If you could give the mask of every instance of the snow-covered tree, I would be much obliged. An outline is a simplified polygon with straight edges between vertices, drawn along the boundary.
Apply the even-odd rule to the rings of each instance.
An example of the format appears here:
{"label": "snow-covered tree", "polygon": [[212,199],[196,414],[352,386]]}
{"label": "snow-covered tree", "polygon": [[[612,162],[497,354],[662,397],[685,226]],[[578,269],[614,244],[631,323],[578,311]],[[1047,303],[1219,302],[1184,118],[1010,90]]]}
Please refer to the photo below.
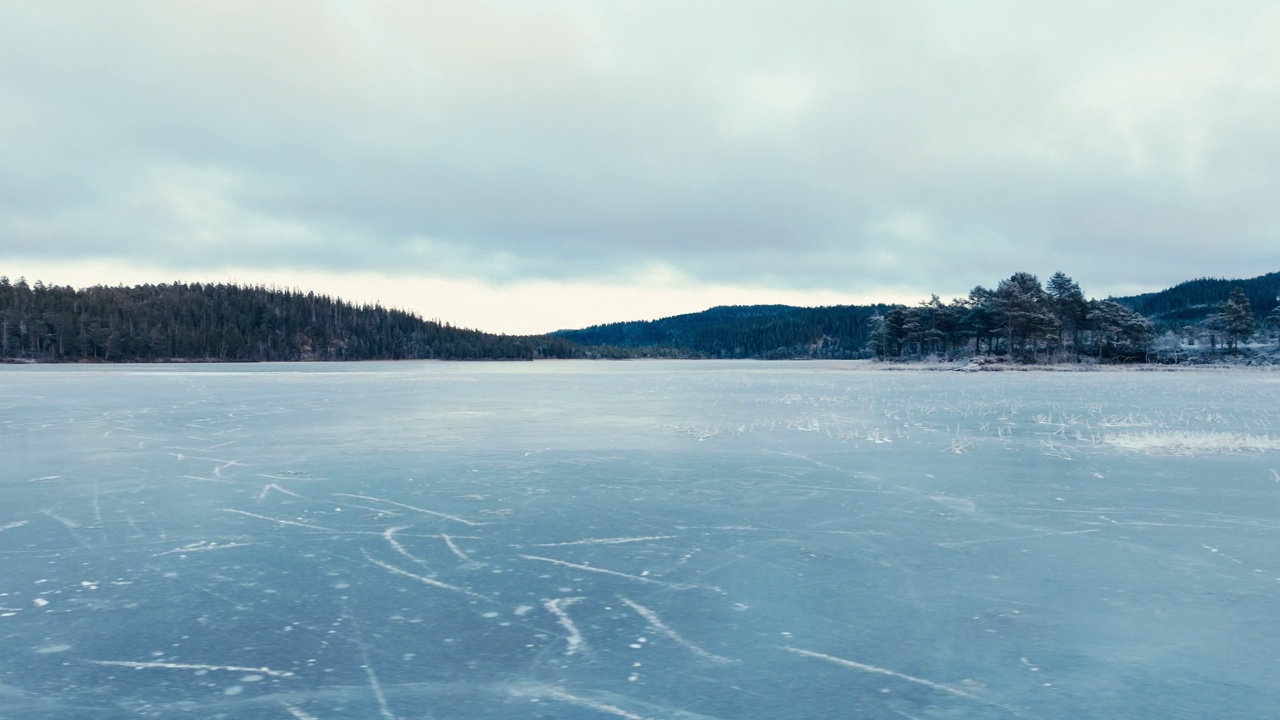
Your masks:
{"label": "snow-covered tree", "polygon": [[1007,350],[1012,354],[1035,355],[1042,344],[1057,333],[1058,321],[1052,302],[1035,275],[1024,272],[1018,272],[1000,283],[994,293],[994,307],[998,314],[1005,337]]}
{"label": "snow-covered tree", "polygon": [[974,339],[974,354],[982,354],[984,342],[988,353],[994,353],[996,342],[1001,330],[999,319],[994,309],[993,291],[979,285],[971,290],[966,300],[957,301],[966,309],[960,320],[960,331],[965,335]]}
{"label": "snow-covered tree", "polygon": [[1072,346],[1077,348],[1080,344],[1081,332],[1086,328],[1089,309],[1088,302],[1078,284],[1062,272],[1056,272],[1047,283],[1046,290],[1052,302],[1059,326],[1058,333],[1058,346],[1065,346],[1067,337],[1070,337]]}
{"label": "snow-covered tree", "polygon": [[1106,355],[1119,355],[1144,352],[1154,336],[1154,329],[1150,322],[1140,314],[1109,300],[1092,300],[1089,304],[1088,320],[1093,329],[1094,346],[1099,357]]}
{"label": "snow-covered tree", "polygon": [[869,326],[870,348],[877,358],[884,358],[890,354],[890,348],[893,341],[886,317],[877,312],[868,319]]}
{"label": "snow-covered tree", "polygon": [[1232,292],[1230,298],[1219,306],[1219,313],[1213,318],[1214,326],[1223,333],[1229,351],[1235,352],[1239,343],[1247,341],[1254,331],[1254,319],[1250,303],[1242,287],[1235,287]]}
{"label": "snow-covered tree", "polygon": [[1276,306],[1264,321],[1275,336],[1277,344],[1280,344],[1280,306]]}

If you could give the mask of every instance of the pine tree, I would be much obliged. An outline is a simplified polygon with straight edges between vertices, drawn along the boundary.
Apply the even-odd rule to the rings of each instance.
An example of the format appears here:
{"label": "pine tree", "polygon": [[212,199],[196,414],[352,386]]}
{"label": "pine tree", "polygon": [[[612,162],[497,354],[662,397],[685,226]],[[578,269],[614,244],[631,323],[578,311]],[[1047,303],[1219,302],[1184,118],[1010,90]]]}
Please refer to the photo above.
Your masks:
{"label": "pine tree", "polygon": [[1145,352],[1154,336],[1154,328],[1145,317],[1114,302],[1108,300],[1096,301],[1089,302],[1088,320],[1093,330],[1095,347],[1099,357],[1135,354]]}
{"label": "pine tree", "polygon": [[1246,341],[1253,334],[1254,320],[1250,302],[1243,289],[1237,286],[1233,290],[1230,298],[1219,306],[1219,311],[1215,319],[1218,327],[1225,337],[1229,351],[1234,352],[1240,342]]}
{"label": "pine tree", "polygon": [[891,342],[887,320],[883,315],[877,313],[867,320],[870,326],[870,348],[874,353],[876,357],[882,359],[888,355],[890,343]]}
{"label": "pine tree", "polygon": [[1276,306],[1271,312],[1264,321],[1271,330],[1275,337],[1277,344],[1280,345],[1280,306]]}
{"label": "pine tree", "polygon": [[980,285],[970,291],[967,300],[959,301],[965,309],[960,321],[959,331],[963,336],[974,338],[974,354],[981,354],[984,340],[986,343],[986,351],[989,355],[995,352],[994,346],[1000,330],[1000,322],[994,307],[994,292]]}
{"label": "pine tree", "polygon": [[1004,330],[1007,350],[1012,354],[1035,356],[1041,345],[1052,334],[1057,332],[1058,322],[1049,297],[1040,284],[1036,275],[1019,271],[999,284],[994,295],[994,304]]}
{"label": "pine tree", "polygon": [[1059,325],[1058,340],[1060,347],[1065,347],[1065,339],[1069,332],[1073,348],[1079,348],[1081,335],[1087,324],[1088,302],[1078,284],[1062,272],[1056,272],[1048,281],[1046,289],[1052,301]]}

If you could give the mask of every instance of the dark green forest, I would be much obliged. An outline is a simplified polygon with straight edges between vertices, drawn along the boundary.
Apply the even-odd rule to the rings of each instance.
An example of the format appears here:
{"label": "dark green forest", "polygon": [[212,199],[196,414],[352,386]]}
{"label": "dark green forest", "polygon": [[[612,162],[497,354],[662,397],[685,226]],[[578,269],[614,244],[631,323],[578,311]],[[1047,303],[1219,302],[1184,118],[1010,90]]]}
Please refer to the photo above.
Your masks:
{"label": "dark green forest", "polygon": [[1004,356],[1026,362],[1068,362],[1086,358],[1125,360],[1143,359],[1157,331],[1144,316],[1111,300],[1088,299],[1075,281],[1059,271],[1044,285],[1031,273],[1019,272],[1000,282],[993,290],[978,285],[967,296],[944,303],[935,295],[913,307],[896,307],[872,321],[872,346],[879,358],[932,357],[949,359],[977,355]]}
{"label": "dark green forest", "polygon": [[1090,299],[1075,281],[1059,271],[1042,284],[1034,274],[1018,272],[989,289],[978,285],[966,297],[943,302],[936,295],[913,306],[883,305],[804,308],[781,305],[727,306],[650,321],[623,322],[553,333],[575,342],[628,349],[661,347],[695,357],[783,359],[794,358],[878,358],[887,360],[956,359],[985,356],[1028,362],[1076,362],[1087,359],[1114,362],[1184,362],[1194,354],[1199,360],[1218,352],[1237,353],[1248,340],[1273,337],[1280,323],[1277,297],[1280,293],[1280,272],[1248,280],[1195,280],[1158,293],[1124,298]]}
{"label": "dark green forest", "polygon": [[1259,277],[1243,280],[1204,278],[1187,281],[1163,291],[1113,299],[1118,303],[1148,317],[1156,326],[1165,329],[1203,321],[1218,311],[1219,306],[1229,300],[1235,287],[1241,288],[1255,315],[1265,317],[1274,311],[1280,303],[1280,272],[1273,272]]}
{"label": "dark green forest", "polygon": [[419,359],[463,360],[530,360],[544,358],[624,358],[649,357],[788,359],[959,359],[985,355],[1024,362],[1069,362],[1081,360],[1181,362],[1218,353],[1241,353],[1250,340],[1280,341],[1280,272],[1246,280],[1198,279],[1156,293],[1104,300],[1088,299],[1073,279],[1057,272],[1043,285],[1036,276],[1020,271],[990,289],[978,286],[966,297],[945,302],[934,296],[915,305],[836,306],[808,308],[779,305],[727,306],[650,321],[622,322],[538,336],[494,335],[375,305],[354,305],[326,295],[270,287],[183,283],[74,289],[0,276],[0,360],[13,362],[318,361]]}
{"label": "dark green forest", "polygon": [[375,360],[380,359],[521,360],[586,356],[585,350],[561,338],[494,335],[426,320],[407,312],[368,305],[356,306],[325,295],[263,287],[242,287],[220,284],[170,284],[76,289],[0,278],[0,357],[48,362],[197,360],[207,361]]}
{"label": "dark green forest", "polygon": [[593,326],[585,329],[557,331],[554,335],[582,344],[633,349],[652,347],[666,348],[675,353],[708,358],[748,358],[771,359],[814,358],[844,359],[869,357],[870,319],[891,309],[888,305],[803,308],[783,305],[757,305],[753,306],[720,306],[698,313],[679,315],[652,321],[636,321]]}

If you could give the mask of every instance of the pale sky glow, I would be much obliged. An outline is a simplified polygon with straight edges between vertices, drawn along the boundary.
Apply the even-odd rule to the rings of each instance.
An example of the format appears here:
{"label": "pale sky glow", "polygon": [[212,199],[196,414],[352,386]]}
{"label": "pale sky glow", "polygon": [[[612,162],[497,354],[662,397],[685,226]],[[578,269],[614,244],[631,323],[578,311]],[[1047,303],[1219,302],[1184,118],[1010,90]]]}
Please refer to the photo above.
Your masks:
{"label": "pale sky glow", "polygon": [[[61,277],[59,284],[77,286],[187,282],[230,282],[308,291],[417,312],[424,317],[495,333],[533,334],[626,320],[649,320],[707,309],[715,305],[782,304],[805,306],[884,303],[916,303],[919,299],[912,288],[886,288],[864,295],[817,290],[799,290],[695,283],[686,278],[649,276],[628,284],[535,280],[501,284],[365,272],[270,270],[250,268],[219,268],[211,271],[174,273],[153,266],[116,262],[63,262],[29,261],[21,264],[32,271],[27,279]],[[424,297],[431,299],[429,314],[420,309]]]}
{"label": "pale sky glow", "polygon": [[717,304],[915,302],[935,292],[947,299],[1022,269],[1045,276],[1062,269],[1094,296],[1156,290],[1196,276],[1248,277],[1280,269],[1280,6],[1273,2],[1041,2],[682,2],[193,0],[189,2],[52,0],[0,7],[0,274],[74,285],[197,280],[260,282],[397,306],[453,323],[498,332],[532,332],[695,311]]}

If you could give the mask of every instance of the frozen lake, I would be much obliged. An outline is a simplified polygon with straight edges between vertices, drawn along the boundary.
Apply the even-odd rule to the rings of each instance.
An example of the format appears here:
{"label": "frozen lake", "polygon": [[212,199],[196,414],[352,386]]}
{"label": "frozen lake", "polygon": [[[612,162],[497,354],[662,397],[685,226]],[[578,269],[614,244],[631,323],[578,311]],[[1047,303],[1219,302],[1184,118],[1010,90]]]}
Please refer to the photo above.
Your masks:
{"label": "frozen lake", "polygon": [[1280,695],[1280,373],[1257,371],[1046,373],[884,372],[852,363],[616,362],[0,367],[0,719],[218,718],[243,719],[596,718],[1185,718],[1274,716]]}

